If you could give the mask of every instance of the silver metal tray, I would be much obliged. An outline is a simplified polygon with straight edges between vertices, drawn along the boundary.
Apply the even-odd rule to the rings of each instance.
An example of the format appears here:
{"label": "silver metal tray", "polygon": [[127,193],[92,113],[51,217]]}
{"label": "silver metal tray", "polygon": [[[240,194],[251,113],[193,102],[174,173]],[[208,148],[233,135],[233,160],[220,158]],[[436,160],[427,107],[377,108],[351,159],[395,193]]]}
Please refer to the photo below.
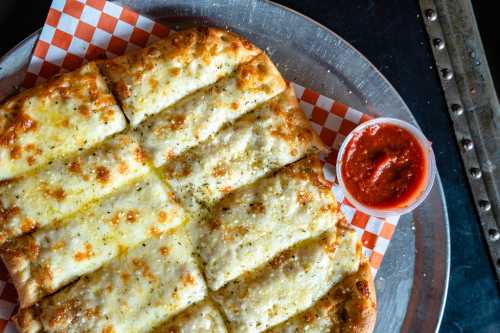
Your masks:
{"label": "silver metal tray", "polygon": [[[228,28],[247,37],[256,44],[267,51],[287,79],[294,81],[370,114],[396,117],[417,124],[411,112],[396,91],[374,66],[349,44],[336,34],[314,21],[285,7],[267,1],[207,0],[121,0],[120,2],[144,14],[161,21],[174,28],[196,25],[211,25]],[[395,332],[432,332],[438,329],[442,316],[447,292],[450,256],[448,219],[444,196],[439,176],[437,177],[433,189],[425,203],[412,213],[402,217],[376,278],[378,313],[376,332],[382,333]],[[21,81],[34,44],[39,36],[37,31],[0,59],[0,98],[13,93]]]}

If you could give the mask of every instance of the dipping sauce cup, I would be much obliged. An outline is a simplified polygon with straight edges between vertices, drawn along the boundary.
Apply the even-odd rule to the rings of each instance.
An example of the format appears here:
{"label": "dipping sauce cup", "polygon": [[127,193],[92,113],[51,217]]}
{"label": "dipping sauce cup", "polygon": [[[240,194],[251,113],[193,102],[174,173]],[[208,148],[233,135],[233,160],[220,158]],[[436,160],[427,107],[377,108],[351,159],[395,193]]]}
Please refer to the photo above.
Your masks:
{"label": "dipping sauce cup", "polygon": [[337,159],[336,171],[338,180],[345,193],[347,199],[357,209],[367,214],[380,217],[400,215],[410,212],[423,202],[429,193],[434,182],[436,171],[435,157],[430,143],[419,129],[401,120],[390,118],[377,118],[368,121],[358,126],[346,137],[341,146]]}

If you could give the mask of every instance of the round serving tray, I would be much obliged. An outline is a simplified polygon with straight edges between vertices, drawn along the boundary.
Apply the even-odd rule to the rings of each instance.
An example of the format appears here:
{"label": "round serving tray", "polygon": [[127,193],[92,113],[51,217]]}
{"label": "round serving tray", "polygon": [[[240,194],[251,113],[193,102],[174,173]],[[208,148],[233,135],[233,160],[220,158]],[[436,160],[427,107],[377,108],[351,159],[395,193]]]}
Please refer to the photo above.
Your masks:
{"label": "round serving tray", "polygon": [[[338,35],[311,19],[280,5],[268,1],[208,0],[120,0],[123,4],[164,23],[175,29],[196,25],[210,25],[228,28],[245,36],[268,53],[286,78],[372,115],[395,117],[417,125],[410,111],[393,87],[369,61]],[[429,197],[417,210],[402,217],[384,258],[375,280],[378,303],[378,317],[375,331],[380,333],[395,332],[432,332],[438,329],[442,317],[448,285],[450,254],[448,217],[441,182],[438,176]],[[40,32],[35,32],[0,59],[0,98],[12,94],[22,80],[33,47]]]}

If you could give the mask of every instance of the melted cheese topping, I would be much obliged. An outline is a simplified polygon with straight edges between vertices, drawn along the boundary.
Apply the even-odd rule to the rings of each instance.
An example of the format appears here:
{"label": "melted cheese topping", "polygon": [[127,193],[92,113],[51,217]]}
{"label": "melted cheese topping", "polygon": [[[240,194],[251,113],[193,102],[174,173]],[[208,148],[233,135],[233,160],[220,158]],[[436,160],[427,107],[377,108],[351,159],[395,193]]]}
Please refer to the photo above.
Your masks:
{"label": "melted cheese topping", "polygon": [[[366,297],[369,278],[345,284],[337,283],[346,275],[358,271],[362,250],[354,232],[343,225],[341,213],[325,182],[318,157],[300,158],[326,149],[298,106],[295,95],[266,55],[246,40],[231,33],[213,28],[198,28],[178,32],[139,51],[110,60],[92,63],[11,98],[0,107],[0,250],[20,297],[21,309],[14,319],[21,332],[184,333],[260,332],[274,327],[275,332],[325,332],[339,327],[357,330],[369,327],[373,312],[358,314],[369,305],[374,312],[375,301]],[[184,208],[196,218],[187,226]],[[199,263],[212,290],[209,296]],[[117,134],[127,127],[126,116],[132,127],[125,133]],[[355,285],[359,292],[355,297],[349,292]],[[196,249],[184,228],[189,227]],[[337,298],[339,292],[350,297]]]}
{"label": "melted cheese topping", "polygon": [[215,293],[214,298],[221,306],[228,320],[233,332],[260,332],[285,320],[295,314],[308,308],[321,297],[336,283],[342,279],[344,275],[357,271],[360,260],[360,246],[356,239],[356,232],[339,228],[337,240],[334,233],[328,233],[295,249],[287,250],[276,257],[269,263],[258,271],[247,274],[231,282],[226,286]]}
{"label": "melted cheese topping", "polygon": [[167,322],[154,329],[151,333],[228,333],[223,320],[223,319],[217,309],[208,301],[203,301],[203,302],[192,306]]}
{"label": "melted cheese topping", "polygon": [[52,79],[46,83],[24,92],[12,98],[0,106],[0,180],[10,178],[46,164],[55,159],[63,157],[79,150],[91,147],[108,136],[125,128],[126,122],[114,98],[109,92],[105,83],[95,63],[90,63],[77,70]]}
{"label": "melted cheese topping", "polygon": [[182,210],[171,198],[157,177],[150,175],[141,180],[124,188],[121,192],[74,216],[62,221],[52,228],[40,230],[34,233],[15,240],[4,248],[2,256],[18,290],[22,308],[31,305],[47,294],[57,290],[82,275],[93,271],[128,248],[149,238],[158,238],[167,230],[183,222],[184,217]]}
{"label": "melted cheese topping", "polygon": [[76,211],[91,201],[102,197],[114,191],[135,178],[148,172],[142,148],[134,137],[126,134],[120,134],[108,140],[103,146],[95,150],[86,152],[74,158],[56,161],[43,171],[14,180],[5,182],[0,187],[0,244],[13,237],[28,233],[39,227],[48,225]]}
{"label": "melted cheese topping", "polygon": [[238,119],[233,125],[222,130],[202,144],[193,148],[166,165],[163,171],[165,178],[185,207],[195,214],[199,213],[201,207],[210,206],[227,194],[238,188],[254,181],[270,172],[299,159],[316,148],[314,140],[315,135],[309,124],[298,107],[296,97],[289,87],[285,92],[279,95],[252,112]]}
{"label": "melted cheese topping", "polygon": [[347,277],[335,286],[311,308],[303,312],[296,315],[285,322],[265,332],[268,333],[320,333],[343,332],[373,332],[375,321],[376,310],[375,291],[373,284],[369,264],[364,261],[360,266],[357,272]]}
{"label": "melted cheese topping", "polygon": [[51,296],[46,297],[36,306],[21,310],[15,319],[23,332],[96,332],[147,332],[165,320],[206,297],[206,288],[202,277],[191,255],[191,248],[189,240],[186,236],[184,230],[180,228],[168,233],[164,237],[139,244],[137,247],[93,273],[83,277],[76,283]]}
{"label": "melted cheese topping", "polygon": [[206,278],[211,289],[218,289],[229,281],[263,264],[280,252],[302,240],[317,236],[328,229],[334,229],[339,217],[337,204],[323,178],[321,165],[318,157],[310,157],[283,168],[279,172],[232,193],[217,204],[209,217],[195,224],[193,231],[194,238],[202,259]]}
{"label": "melted cheese topping", "polygon": [[281,76],[270,60],[265,54],[261,54],[248,63],[241,65],[236,72],[213,85],[203,89],[192,95],[175,105],[148,119],[140,125],[139,129],[145,148],[153,158],[155,166],[159,166],[188,149],[205,140],[211,135],[219,130],[224,124],[233,120],[253,109],[259,104],[273,97],[283,91],[286,86]]}
{"label": "melted cheese topping", "polygon": [[247,62],[261,51],[244,39],[228,32],[212,28],[196,28],[170,34],[167,38],[159,41],[135,53],[124,55],[105,62],[101,66],[102,70],[112,84],[113,91],[119,100],[131,124],[135,127],[146,117],[157,113],[186,96],[201,88],[209,85],[232,72],[241,63]]}

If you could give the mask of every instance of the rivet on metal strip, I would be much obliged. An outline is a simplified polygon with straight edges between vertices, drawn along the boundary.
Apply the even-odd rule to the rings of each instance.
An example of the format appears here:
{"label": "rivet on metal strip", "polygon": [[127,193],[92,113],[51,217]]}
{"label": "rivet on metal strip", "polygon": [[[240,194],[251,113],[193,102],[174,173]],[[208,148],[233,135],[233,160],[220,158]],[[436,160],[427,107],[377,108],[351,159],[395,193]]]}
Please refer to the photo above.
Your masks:
{"label": "rivet on metal strip", "polygon": [[480,200],[479,202],[479,206],[481,210],[485,211],[489,211],[491,208],[491,203],[489,201],[485,200]]}
{"label": "rivet on metal strip", "polygon": [[451,80],[453,77],[453,72],[447,68],[445,68],[441,70],[441,72],[443,79],[447,80]]}
{"label": "rivet on metal strip", "polygon": [[435,10],[428,8],[425,12],[426,18],[430,21],[435,21],[437,18],[437,12],[436,14]]}
{"label": "rivet on metal strip", "polygon": [[451,107],[452,112],[457,115],[462,115],[464,110],[462,106],[458,104],[452,104]]}
{"label": "rivet on metal strip", "polygon": [[467,151],[469,151],[473,149],[474,148],[474,144],[473,144],[472,140],[468,139],[469,138],[464,138],[461,143],[462,143],[463,148]]}
{"label": "rivet on metal strip", "polygon": [[441,50],[443,50],[445,46],[445,44],[443,40],[439,38],[435,38],[434,40],[433,38],[433,45],[434,45],[436,49]]}
{"label": "rivet on metal strip", "polygon": [[498,230],[494,229],[489,229],[488,234],[490,240],[492,241],[496,241],[500,239],[500,232]]}
{"label": "rivet on metal strip", "polygon": [[471,176],[475,179],[477,179],[481,178],[482,174],[481,170],[478,168],[471,168],[470,171]]}

